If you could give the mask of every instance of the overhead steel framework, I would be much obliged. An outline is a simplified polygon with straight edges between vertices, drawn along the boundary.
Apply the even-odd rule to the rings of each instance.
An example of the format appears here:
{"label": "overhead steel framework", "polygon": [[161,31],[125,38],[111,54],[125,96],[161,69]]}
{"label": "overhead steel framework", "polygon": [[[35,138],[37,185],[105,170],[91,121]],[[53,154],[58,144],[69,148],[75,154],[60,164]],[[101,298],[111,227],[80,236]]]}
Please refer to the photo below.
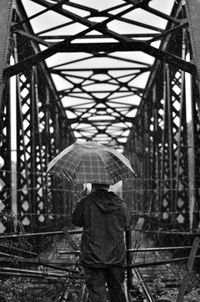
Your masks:
{"label": "overhead steel framework", "polygon": [[87,0],[1,0],[0,7],[1,19],[0,44],[0,103],[1,107],[0,116],[0,161],[1,168],[0,173],[0,207],[1,215],[0,232],[16,230],[19,222],[28,230],[36,230],[55,221],[58,215],[71,215],[73,204],[72,187],[63,180],[46,176],[46,169],[49,161],[64,148],[76,140],[93,141],[113,146],[127,155],[137,173],[138,178],[124,182],[123,186],[124,196],[135,215],[152,214],[165,225],[192,230],[199,224],[199,155],[200,151],[199,116],[199,43],[198,32],[200,8],[198,1],[166,0],[164,4],[156,0],[91,1]]}

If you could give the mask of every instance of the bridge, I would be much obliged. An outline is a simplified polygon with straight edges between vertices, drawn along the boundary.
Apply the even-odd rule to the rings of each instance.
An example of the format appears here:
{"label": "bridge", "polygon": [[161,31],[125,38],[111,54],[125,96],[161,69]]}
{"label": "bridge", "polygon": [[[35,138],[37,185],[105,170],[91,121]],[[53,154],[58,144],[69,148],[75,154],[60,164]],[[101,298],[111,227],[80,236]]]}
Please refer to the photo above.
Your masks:
{"label": "bridge", "polygon": [[165,235],[174,231],[180,235],[186,234],[194,239],[199,227],[200,169],[200,103],[199,99],[200,55],[199,23],[200,7],[199,0],[168,0],[164,1],[152,0],[119,0],[115,1],[81,0],[1,0],[0,5],[0,146],[0,232],[2,236],[14,236],[21,232],[31,234],[46,232],[60,232],[61,226],[66,225],[70,228],[71,218],[75,200],[79,198],[83,187],[70,184],[65,180],[47,175],[46,171],[49,162],[66,147],[77,141],[86,142],[91,141],[111,146],[127,156],[138,177],[126,180],[116,188],[127,202],[135,224],[142,218],[147,232],[156,236],[161,232]]}

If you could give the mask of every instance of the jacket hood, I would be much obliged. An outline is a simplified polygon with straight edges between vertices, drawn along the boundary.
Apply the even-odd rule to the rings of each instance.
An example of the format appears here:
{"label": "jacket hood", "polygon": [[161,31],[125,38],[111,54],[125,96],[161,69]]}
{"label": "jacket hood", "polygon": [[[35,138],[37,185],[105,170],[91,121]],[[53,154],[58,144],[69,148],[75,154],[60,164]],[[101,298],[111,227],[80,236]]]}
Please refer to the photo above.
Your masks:
{"label": "jacket hood", "polygon": [[115,194],[113,192],[109,192],[105,190],[97,190],[96,192],[92,192],[90,195],[90,197],[95,204],[103,213],[107,214],[111,213],[117,209],[120,208],[123,201]]}

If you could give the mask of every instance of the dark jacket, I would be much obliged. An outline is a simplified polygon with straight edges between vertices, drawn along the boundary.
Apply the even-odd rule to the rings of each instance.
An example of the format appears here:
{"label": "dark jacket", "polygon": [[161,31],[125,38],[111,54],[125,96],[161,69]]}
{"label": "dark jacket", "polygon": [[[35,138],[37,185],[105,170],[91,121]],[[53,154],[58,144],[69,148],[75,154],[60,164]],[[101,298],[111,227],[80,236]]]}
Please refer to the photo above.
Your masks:
{"label": "dark jacket", "polygon": [[116,195],[112,192],[109,192],[105,190],[98,190],[81,199],[77,204],[74,212],[72,221],[76,226],[83,227],[83,231],[81,245],[81,262],[84,266],[101,267],[117,265],[122,265],[125,257],[124,231],[130,227],[130,217],[125,203]]}

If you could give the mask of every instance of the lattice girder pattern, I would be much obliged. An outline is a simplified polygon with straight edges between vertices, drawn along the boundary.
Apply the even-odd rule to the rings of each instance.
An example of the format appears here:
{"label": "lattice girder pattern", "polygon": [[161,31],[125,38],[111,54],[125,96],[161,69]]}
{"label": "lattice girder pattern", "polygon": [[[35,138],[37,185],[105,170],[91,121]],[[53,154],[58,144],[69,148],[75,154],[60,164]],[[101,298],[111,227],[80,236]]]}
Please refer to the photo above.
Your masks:
{"label": "lattice girder pattern", "polygon": [[[45,49],[33,55],[25,55],[23,60],[6,70],[6,74],[11,75],[20,70],[26,69],[27,67],[45,60],[48,66],[48,70],[52,77],[57,83],[58,93],[76,138],[84,141],[91,140],[114,146],[123,151],[128,136],[143,94],[142,79],[147,78],[150,72],[154,58],[164,60],[176,65],[180,64],[184,69],[189,71],[192,65],[169,54],[150,45],[154,42],[159,41],[165,36],[164,24],[170,22],[165,31],[172,30],[178,23],[178,28],[184,26],[176,16],[176,10],[180,11],[181,3],[177,3],[172,16],[155,9],[153,1],[146,0],[136,1],[121,1],[109,3],[94,1],[89,8],[86,1],[68,1],[30,0],[18,2],[17,9],[23,20],[23,25],[19,22],[13,25],[13,30],[17,36],[22,36],[26,39],[30,39]],[[43,24],[41,31],[37,27],[37,22],[42,25],[51,13],[53,17],[50,23]],[[31,13],[31,17],[26,16],[25,7],[28,13],[30,3],[37,13]],[[137,16],[147,12],[147,21],[138,21]],[[35,31],[27,30],[26,26],[30,23],[36,27]],[[150,18],[155,18],[160,26],[151,25]],[[59,24],[55,23],[56,18],[61,18]]]}
{"label": "lattice girder pattern", "polygon": [[[94,0],[89,7],[86,0],[67,1],[47,0],[19,0],[13,2],[9,44],[6,49],[10,56],[7,68],[4,69],[4,92],[1,113],[1,159],[3,163],[1,174],[1,190],[2,231],[11,229],[6,221],[5,213],[14,210],[21,224],[29,231],[52,222],[55,215],[71,214],[73,206],[72,194],[65,181],[45,175],[47,164],[59,152],[76,140],[100,142],[113,147],[126,154],[139,177],[124,183],[124,196],[132,210],[138,215],[154,214],[166,225],[193,227],[197,224],[193,219],[199,209],[197,203],[199,180],[199,108],[199,95],[191,92],[196,91],[196,67],[193,63],[193,55],[184,1],[169,1],[173,4],[169,13],[155,7],[155,0],[104,1]],[[16,125],[16,147],[12,142],[10,129]],[[16,121],[11,118],[11,106],[16,103]],[[147,14],[148,18],[138,19],[139,14]],[[157,19],[156,25],[148,21]],[[54,17],[48,22],[52,12]],[[11,161],[16,158],[14,167]],[[188,88],[192,81],[192,90]],[[186,108],[191,107],[190,114]],[[17,197],[12,195],[15,190]],[[141,84],[145,78],[145,85]]]}
{"label": "lattice girder pattern", "polygon": [[[46,176],[46,168],[49,161],[62,149],[73,142],[73,137],[71,132],[67,133],[68,125],[61,108],[55,99],[55,95],[53,89],[46,80],[46,76],[41,66],[33,66],[32,68],[23,73],[16,74],[15,83],[11,88],[16,88],[12,93],[12,98],[8,95],[9,89],[5,86],[4,109],[2,116],[2,139],[1,158],[5,162],[1,178],[1,199],[2,221],[3,225],[1,231],[8,231],[19,230],[18,227],[33,231],[48,224],[49,221],[53,222],[58,204],[63,204],[67,197],[65,190],[60,191],[56,190],[60,187],[60,179],[55,180],[50,176]],[[24,45],[25,41],[20,37],[18,40],[14,34],[12,42],[11,55],[16,64],[24,51]],[[11,150],[13,143],[11,145],[11,127],[16,130],[16,150]],[[12,103],[14,115],[16,122],[10,118],[10,99]],[[31,53],[32,49],[31,45],[26,43],[26,51]],[[11,207],[16,197],[17,203],[14,209]],[[16,152],[15,162],[13,163],[12,152]],[[15,176],[16,180],[16,185],[11,178],[11,174]],[[14,108],[13,102],[16,102],[16,112]],[[18,196],[13,196],[13,192]],[[14,168],[10,166],[14,164]],[[13,191],[10,188],[13,187]]]}
{"label": "lattice girder pattern", "polygon": [[[134,164],[134,155],[132,155],[132,149],[139,156],[143,149],[143,154],[140,164],[145,168],[137,170],[141,179],[139,191],[142,196],[143,206],[141,213],[146,213],[148,218],[151,213],[153,217],[158,217],[165,227],[172,226],[176,228],[183,227],[186,229],[191,227],[191,218],[193,228],[197,222],[196,218],[198,211],[198,207],[197,202],[193,208],[192,219],[191,216],[191,199],[197,198],[199,192],[195,188],[197,185],[194,180],[191,183],[191,173],[198,172],[198,165],[195,169],[193,154],[198,154],[199,147],[198,124],[199,126],[198,107],[198,99],[196,93],[190,93],[189,102],[191,102],[191,109],[188,103],[188,92],[190,85],[187,81],[185,73],[169,64],[160,64],[154,83],[140,111],[140,115],[137,118],[137,124],[131,134],[128,141],[127,147],[129,151],[129,156],[133,158],[133,166]],[[180,49],[174,49],[184,56],[188,55],[192,56],[188,38],[184,30],[179,32],[178,37],[183,42],[179,44]],[[171,52],[177,36],[172,35],[168,45]],[[134,198],[137,204],[137,195],[131,197],[134,205]],[[129,181],[125,188],[129,188],[131,182]],[[193,85],[195,85],[195,78],[193,78]],[[190,139],[195,136],[194,142]],[[196,157],[196,163],[199,161]],[[145,156],[146,149],[148,151]],[[136,209],[133,205],[133,210]]]}

